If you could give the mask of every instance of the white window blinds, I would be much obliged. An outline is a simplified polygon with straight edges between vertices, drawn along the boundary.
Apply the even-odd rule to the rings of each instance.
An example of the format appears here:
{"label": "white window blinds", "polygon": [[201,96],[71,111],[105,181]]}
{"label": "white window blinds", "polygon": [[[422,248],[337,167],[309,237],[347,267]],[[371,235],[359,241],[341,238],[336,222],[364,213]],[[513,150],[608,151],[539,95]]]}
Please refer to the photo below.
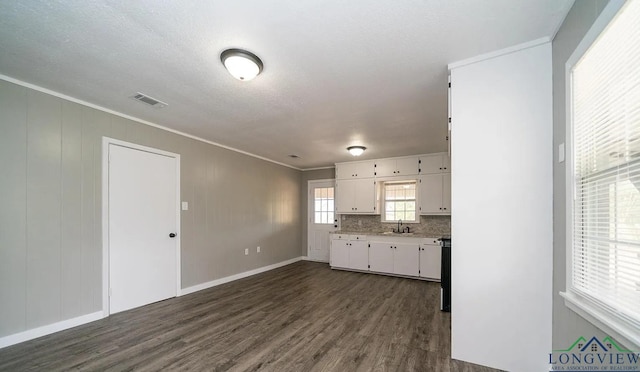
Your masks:
{"label": "white window blinds", "polygon": [[640,1],[629,1],[572,69],[571,113],[573,129],[573,241],[570,273],[572,290],[589,299],[599,306],[636,327],[640,327]]}

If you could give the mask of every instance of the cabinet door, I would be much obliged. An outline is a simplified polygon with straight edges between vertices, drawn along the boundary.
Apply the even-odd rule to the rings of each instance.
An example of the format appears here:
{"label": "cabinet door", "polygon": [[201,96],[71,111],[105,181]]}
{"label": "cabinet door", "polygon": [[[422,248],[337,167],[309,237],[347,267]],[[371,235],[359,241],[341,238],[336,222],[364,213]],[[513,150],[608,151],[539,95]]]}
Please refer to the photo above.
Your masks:
{"label": "cabinet door", "polygon": [[380,159],[375,162],[375,177],[381,177],[396,176],[396,159]]}
{"label": "cabinet door", "polygon": [[451,213],[451,173],[447,173],[442,175],[442,181],[443,179],[442,188],[442,204],[443,212]]}
{"label": "cabinet door", "polygon": [[337,213],[353,213],[355,207],[354,203],[355,193],[355,185],[352,180],[336,180],[335,197],[335,204]]}
{"label": "cabinet door", "polygon": [[413,157],[409,158],[404,158],[396,159],[396,174],[394,174],[398,176],[417,175],[419,172],[419,165],[417,157]]}
{"label": "cabinet door", "polygon": [[451,157],[445,154],[442,159],[443,159],[442,166],[444,172],[451,172]]}
{"label": "cabinet door", "polygon": [[425,245],[427,244],[421,246],[420,255],[420,276],[422,277],[439,280],[441,279],[441,247],[438,245]]}
{"label": "cabinet door", "polygon": [[419,244],[394,243],[394,260],[393,258],[394,266],[394,273],[399,275],[418,276],[419,274]]}
{"label": "cabinet door", "polygon": [[443,168],[443,154],[438,154],[434,155],[428,155],[420,157],[420,174],[426,174],[439,173],[443,172],[442,168]]}
{"label": "cabinet door", "polygon": [[369,256],[368,251],[368,243],[365,241],[349,241],[349,268],[359,270],[368,270],[368,260]]}
{"label": "cabinet door", "polygon": [[385,273],[393,273],[393,258],[394,248],[392,243],[370,242],[369,245],[369,262],[370,270],[373,271]]}
{"label": "cabinet door", "polygon": [[356,164],[352,163],[339,163],[341,164],[336,164],[336,179],[349,179],[354,177],[356,172]]}
{"label": "cabinet door", "polygon": [[442,213],[443,174],[430,174],[426,175],[420,176],[419,192],[420,196],[420,214],[427,214]]}
{"label": "cabinet door", "polygon": [[341,163],[336,164],[336,179],[368,178],[374,177],[374,161],[363,161],[365,162]]}
{"label": "cabinet door", "polygon": [[353,180],[348,181],[353,184],[353,204],[355,213],[375,213],[375,183],[373,179],[369,179]]}
{"label": "cabinet door", "polygon": [[348,240],[339,240],[335,239],[331,241],[330,258],[330,266],[335,267],[348,268],[349,261]]}
{"label": "cabinet door", "polygon": [[372,161],[366,161],[355,163],[355,174],[354,178],[370,178],[374,177],[375,168],[374,167],[375,163],[372,159]]}

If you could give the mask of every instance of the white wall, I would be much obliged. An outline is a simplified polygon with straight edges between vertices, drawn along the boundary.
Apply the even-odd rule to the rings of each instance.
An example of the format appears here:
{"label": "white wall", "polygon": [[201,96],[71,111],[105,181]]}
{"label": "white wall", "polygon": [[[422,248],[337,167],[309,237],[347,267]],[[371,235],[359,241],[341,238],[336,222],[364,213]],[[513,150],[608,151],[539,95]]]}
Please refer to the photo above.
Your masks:
{"label": "white wall", "polygon": [[452,358],[512,371],[548,371],[548,354],[551,350],[552,308],[552,69],[551,43],[531,44],[523,49],[467,64],[457,62],[451,71],[452,89]]}

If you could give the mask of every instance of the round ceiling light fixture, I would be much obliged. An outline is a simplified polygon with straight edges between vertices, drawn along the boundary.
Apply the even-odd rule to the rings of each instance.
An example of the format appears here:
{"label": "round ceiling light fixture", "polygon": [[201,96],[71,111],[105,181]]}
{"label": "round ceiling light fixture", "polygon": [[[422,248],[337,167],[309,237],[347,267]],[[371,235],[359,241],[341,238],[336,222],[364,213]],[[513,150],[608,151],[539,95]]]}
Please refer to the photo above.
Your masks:
{"label": "round ceiling light fixture", "polygon": [[359,156],[363,154],[363,153],[366,149],[366,147],[362,146],[351,146],[347,148],[347,149],[351,155],[355,156]]}
{"label": "round ceiling light fixture", "polygon": [[248,51],[240,49],[227,49],[221,53],[220,57],[223,64],[232,76],[241,81],[249,81],[256,77],[263,69],[263,64],[259,57]]}

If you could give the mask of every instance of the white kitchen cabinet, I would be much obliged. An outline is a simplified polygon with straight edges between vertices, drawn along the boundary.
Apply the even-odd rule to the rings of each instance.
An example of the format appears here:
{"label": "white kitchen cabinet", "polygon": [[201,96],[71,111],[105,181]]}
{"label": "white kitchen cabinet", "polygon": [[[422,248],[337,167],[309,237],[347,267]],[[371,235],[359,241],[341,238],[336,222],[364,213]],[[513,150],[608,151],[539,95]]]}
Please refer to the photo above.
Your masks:
{"label": "white kitchen cabinet", "polygon": [[419,276],[419,259],[420,247],[418,244],[398,243],[394,243],[393,274],[412,276]]}
{"label": "white kitchen cabinet", "polygon": [[369,269],[373,271],[385,273],[393,273],[393,254],[394,250],[393,248],[394,244],[390,242],[369,242]]}
{"label": "white kitchen cabinet", "polygon": [[369,260],[370,270],[376,272],[410,276],[419,276],[419,243],[402,243],[397,241],[385,242],[369,242]]}
{"label": "white kitchen cabinet", "polygon": [[419,172],[419,157],[403,157],[399,158],[379,159],[375,161],[375,177],[385,177],[402,176],[417,175]]}
{"label": "white kitchen cabinet", "polygon": [[443,184],[442,197],[442,203],[443,211],[447,213],[451,213],[451,173],[447,173],[442,175]]}
{"label": "white kitchen cabinet", "polygon": [[336,163],[336,179],[343,179],[366,178],[370,178],[374,177],[375,169],[375,162],[372,160],[368,161],[352,162],[340,163]]}
{"label": "white kitchen cabinet", "polygon": [[348,239],[340,239],[332,237],[331,241],[330,252],[330,266],[333,267],[347,268],[349,265],[349,255],[348,246],[349,242]]}
{"label": "white kitchen cabinet", "polygon": [[429,174],[451,172],[450,157],[445,153],[439,153],[435,154],[423,155],[419,157],[419,162],[420,174]]}
{"label": "white kitchen cabinet", "polygon": [[368,242],[365,240],[349,240],[349,259],[348,268],[356,270],[369,270],[368,266],[369,264]]}
{"label": "white kitchen cabinet", "polygon": [[375,187],[375,182],[373,178],[361,179],[336,180],[336,188],[335,190],[336,198],[335,202],[336,206],[336,212],[340,214],[354,214],[363,213],[372,214],[376,212]]}
{"label": "white kitchen cabinet", "polygon": [[423,243],[420,247],[419,264],[420,268],[420,272],[419,276],[425,278],[437,280],[441,280],[441,247],[438,240],[433,239],[427,243]]}
{"label": "white kitchen cabinet", "polygon": [[429,174],[419,176],[419,199],[420,213],[421,215],[444,214],[451,214],[451,173],[443,173],[441,174]]}
{"label": "white kitchen cabinet", "polygon": [[347,268],[349,265],[349,238],[347,235],[343,235],[331,234],[331,248],[329,254],[329,264],[333,267],[340,267]]}
{"label": "white kitchen cabinet", "polygon": [[368,270],[368,244],[366,235],[331,234],[331,239],[330,262],[331,267],[344,268],[358,270]]}

